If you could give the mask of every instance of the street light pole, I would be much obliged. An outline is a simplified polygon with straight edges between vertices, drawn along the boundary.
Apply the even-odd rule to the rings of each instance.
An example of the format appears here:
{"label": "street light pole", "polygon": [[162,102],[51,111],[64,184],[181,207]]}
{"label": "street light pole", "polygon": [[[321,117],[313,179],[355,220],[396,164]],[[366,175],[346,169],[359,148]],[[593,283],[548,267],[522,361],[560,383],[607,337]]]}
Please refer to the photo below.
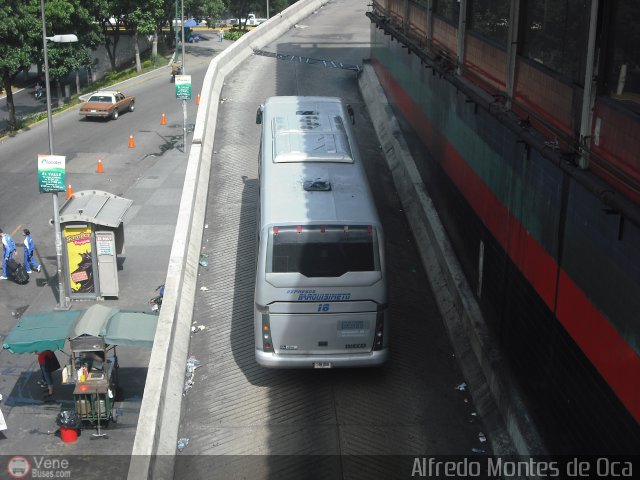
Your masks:
{"label": "street light pole", "polygon": [[[57,265],[58,287],[58,303],[55,308],[57,310],[69,310],[70,306],[67,300],[65,284],[65,279],[63,275],[62,244],[62,238],[60,228],[60,220],[59,213],[58,196],[57,192],[52,192],[54,216],[55,244]],[[44,62],[45,78],[45,87],[47,110],[49,149],[50,156],[54,154],[53,134],[51,104],[50,85],[48,62],[48,57],[45,14],[44,0],[40,0],[41,8],[42,30]],[[77,41],[76,35],[59,35],[51,38],[54,42],[73,42]]]}
{"label": "street light pole", "polygon": [[175,23],[174,27],[175,31],[175,46],[174,61],[177,62],[178,52],[179,37],[177,21],[178,21],[178,0],[175,0]]}
{"label": "street light pole", "polygon": [[[182,75],[186,75],[185,50],[184,21],[184,1],[182,0],[181,3],[181,24],[182,46]],[[182,103],[183,111],[183,145],[184,153],[187,154],[187,135],[186,131],[187,113],[186,99],[183,99]]]}

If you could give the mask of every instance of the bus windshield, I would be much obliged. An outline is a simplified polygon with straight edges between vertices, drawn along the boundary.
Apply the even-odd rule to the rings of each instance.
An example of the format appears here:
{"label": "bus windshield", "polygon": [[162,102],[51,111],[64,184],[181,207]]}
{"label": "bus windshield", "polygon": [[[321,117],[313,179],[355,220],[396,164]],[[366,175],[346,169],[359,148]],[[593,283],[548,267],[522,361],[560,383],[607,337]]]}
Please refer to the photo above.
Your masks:
{"label": "bus windshield", "polygon": [[272,228],[270,232],[267,259],[267,273],[299,273],[307,277],[338,277],[348,272],[367,272],[380,270],[380,264],[377,252],[377,245],[375,228],[364,226],[308,226],[302,227],[288,226]]}

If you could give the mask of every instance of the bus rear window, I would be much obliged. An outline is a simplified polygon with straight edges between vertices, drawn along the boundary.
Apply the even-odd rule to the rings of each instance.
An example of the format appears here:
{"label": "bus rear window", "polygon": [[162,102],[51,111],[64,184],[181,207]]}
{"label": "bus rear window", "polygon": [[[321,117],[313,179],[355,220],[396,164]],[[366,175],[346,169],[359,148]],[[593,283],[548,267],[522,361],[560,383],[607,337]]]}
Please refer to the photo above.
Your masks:
{"label": "bus rear window", "polygon": [[299,273],[307,277],[338,277],[348,272],[380,271],[375,238],[375,228],[370,233],[366,226],[350,227],[346,230],[343,226],[321,228],[317,226],[303,227],[299,233],[296,227],[277,227],[277,235],[272,228],[269,240],[269,250],[267,266],[267,273]]}

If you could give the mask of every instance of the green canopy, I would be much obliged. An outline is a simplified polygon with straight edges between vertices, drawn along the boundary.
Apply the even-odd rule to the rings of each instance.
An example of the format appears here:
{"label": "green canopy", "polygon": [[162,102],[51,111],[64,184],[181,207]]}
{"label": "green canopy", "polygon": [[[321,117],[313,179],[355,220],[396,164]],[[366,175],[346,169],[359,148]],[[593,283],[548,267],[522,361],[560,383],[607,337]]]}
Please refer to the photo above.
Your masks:
{"label": "green canopy", "polygon": [[99,304],[95,304],[85,311],[83,315],[76,321],[70,330],[68,337],[73,339],[83,335],[88,335],[98,337],[103,337],[108,326],[110,319],[120,310]]}
{"label": "green canopy", "polygon": [[82,311],[59,311],[50,313],[27,315],[22,317],[4,340],[3,347],[13,353],[31,353],[36,351],[53,350],[62,350],[66,341],[70,329],[75,320],[82,314]]}
{"label": "green canopy", "polygon": [[128,311],[123,311],[98,304],[94,304],[85,311],[67,311],[23,316],[5,339],[2,347],[14,353],[27,353],[49,349],[54,350],[63,349],[66,339],[73,339],[85,335],[102,337],[105,343],[112,345],[123,345],[150,348],[153,344],[158,316],[151,313]]}
{"label": "green canopy", "polygon": [[107,344],[114,345],[122,345],[152,348],[157,324],[158,316],[154,314],[137,312],[120,311],[111,317],[106,331],[103,336]]}

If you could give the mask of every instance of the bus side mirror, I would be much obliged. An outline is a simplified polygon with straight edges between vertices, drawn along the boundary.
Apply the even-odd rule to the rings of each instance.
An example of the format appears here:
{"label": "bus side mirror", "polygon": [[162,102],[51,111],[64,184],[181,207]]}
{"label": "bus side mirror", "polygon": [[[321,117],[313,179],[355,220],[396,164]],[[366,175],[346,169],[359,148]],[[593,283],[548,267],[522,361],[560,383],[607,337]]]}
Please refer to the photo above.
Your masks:
{"label": "bus side mirror", "polygon": [[256,124],[260,124],[262,123],[263,109],[264,108],[263,105],[260,105],[257,110],[256,115]]}

